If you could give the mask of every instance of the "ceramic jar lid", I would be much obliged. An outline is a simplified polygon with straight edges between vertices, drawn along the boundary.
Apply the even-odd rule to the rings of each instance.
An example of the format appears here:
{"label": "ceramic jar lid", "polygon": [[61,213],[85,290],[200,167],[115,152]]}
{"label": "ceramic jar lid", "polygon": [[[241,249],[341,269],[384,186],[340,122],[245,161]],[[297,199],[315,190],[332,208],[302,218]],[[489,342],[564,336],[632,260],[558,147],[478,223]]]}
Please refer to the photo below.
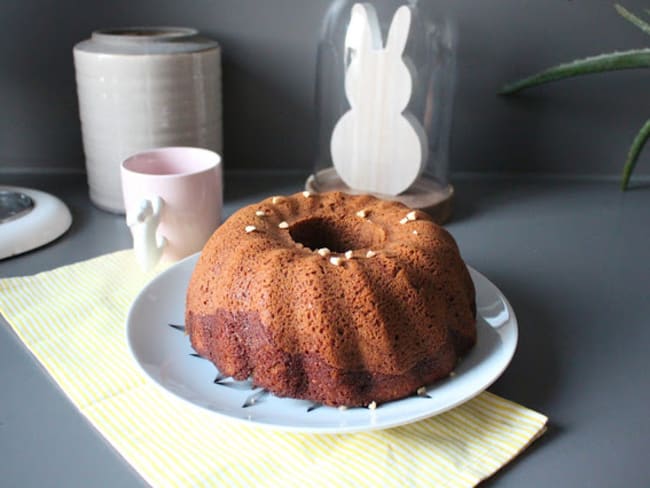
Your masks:
{"label": "ceramic jar lid", "polygon": [[75,51],[120,55],[138,55],[169,54],[189,53],[218,48],[219,44],[215,41],[200,35],[196,29],[183,27],[127,27],[123,28],[112,28],[96,30],[92,33],[91,38],[80,42],[74,47]]}

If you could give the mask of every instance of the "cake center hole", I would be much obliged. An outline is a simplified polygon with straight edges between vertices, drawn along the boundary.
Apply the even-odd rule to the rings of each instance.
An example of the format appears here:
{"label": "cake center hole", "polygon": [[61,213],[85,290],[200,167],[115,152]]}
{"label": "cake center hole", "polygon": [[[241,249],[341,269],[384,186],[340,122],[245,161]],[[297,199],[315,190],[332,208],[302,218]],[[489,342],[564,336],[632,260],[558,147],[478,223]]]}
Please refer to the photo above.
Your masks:
{"label": "cake center hole", "polygon": [[334,252],[342,253],[349,250],[364,249],[376,249],[383,243],[385,236],[383,230],[365,219],[339,220],[320,218],[310,218],[295,223],[288,229],[293,240],[313,250],[327,248]]}

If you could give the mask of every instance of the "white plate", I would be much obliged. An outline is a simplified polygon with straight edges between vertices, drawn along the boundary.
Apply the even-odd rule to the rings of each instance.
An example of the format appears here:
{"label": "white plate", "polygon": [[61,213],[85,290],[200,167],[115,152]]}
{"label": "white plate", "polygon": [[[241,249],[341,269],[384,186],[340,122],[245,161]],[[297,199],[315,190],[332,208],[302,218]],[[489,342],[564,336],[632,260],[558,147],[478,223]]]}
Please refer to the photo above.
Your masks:
{"label": "white plate", "polygon": [[387,428],[414,422],[446,411],[472,398],[484,390],[499,377],[511,360],[517,344],[517,322],[513,311],[507,300],[496,287],[477,271],[470,269],[477,293],[478,337],[477,344],[458,366],[455,375],[429,386],[426,396],[416,396],[383,404],[375,410],[352,408],[343,411],[323,406],[311,410],[312,402],[276,397],[269,394],[258,396],[253,406],[243,407],[244,403],[260,390],[251,390],[247,382],[233,382],[228,378],[220,384],[213,382],[219,373],[209,361],[190,355],[194,352],[186,335],[168,324],[183,324],[186,287],[198,256],[194,255],[174,265],[152,280],[139,294],[132,305],[127,318],[127,341],[134,359],[147,376],[165,391],[193,405],[206,409],[219,415],[251,424],[299,432],[324,433],[345,433]]}

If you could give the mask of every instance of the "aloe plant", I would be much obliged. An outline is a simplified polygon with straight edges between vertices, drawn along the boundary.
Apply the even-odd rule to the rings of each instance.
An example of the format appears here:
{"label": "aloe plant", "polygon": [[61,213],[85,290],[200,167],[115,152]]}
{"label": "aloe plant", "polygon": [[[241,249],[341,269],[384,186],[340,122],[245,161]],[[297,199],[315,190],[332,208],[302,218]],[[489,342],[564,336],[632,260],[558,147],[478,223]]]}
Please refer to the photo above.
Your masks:
{"label": "aloe plant", "polygon": [[[510,95],[531,87],[554,81],[587,74],[618,70],[650,67],[650,48],[641,48],[627,51],[607,53],[580,59],[567,63],[560,64],[537,73],[531,76],[503,86],[499,93],[503,95]],[[632,173],[645,144],[650,137],[650,119],[648,119],[641,128],[634,139],[629,149],[623,169],[621,180],[621,189],[626,191]],[[650,24],[641,18],[629,11],[619,4],[614,4],[615,9],[621,16],[650,36]],[[650,9],[646,9],[646,15],[650,15]]]}

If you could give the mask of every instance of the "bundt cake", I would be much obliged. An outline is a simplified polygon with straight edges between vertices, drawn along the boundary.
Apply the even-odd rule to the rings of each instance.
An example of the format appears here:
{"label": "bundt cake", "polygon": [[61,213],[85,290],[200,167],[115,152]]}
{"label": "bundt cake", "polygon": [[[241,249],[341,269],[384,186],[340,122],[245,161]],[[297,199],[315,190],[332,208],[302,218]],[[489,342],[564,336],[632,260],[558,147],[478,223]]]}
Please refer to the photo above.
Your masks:
{"label": "bundt cake", "polygon": [[250,377],[255,385],[266,388],[278,396],[305,399],[333,406],[367,406],[406,397],[422,387],[448,375],[476,340],[474,286],[453,238],[423,212],[411,210],[399,203],[380,200],[370,196],[354,196],[336,192],[320,194],[305,192],[290,196],[269,198],[235,212],[212,236],[204,248],[191,277],[186,300],[186,329],[196,353],[212,361],[222,374],[242,380]]}

